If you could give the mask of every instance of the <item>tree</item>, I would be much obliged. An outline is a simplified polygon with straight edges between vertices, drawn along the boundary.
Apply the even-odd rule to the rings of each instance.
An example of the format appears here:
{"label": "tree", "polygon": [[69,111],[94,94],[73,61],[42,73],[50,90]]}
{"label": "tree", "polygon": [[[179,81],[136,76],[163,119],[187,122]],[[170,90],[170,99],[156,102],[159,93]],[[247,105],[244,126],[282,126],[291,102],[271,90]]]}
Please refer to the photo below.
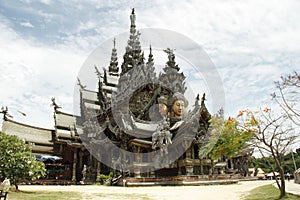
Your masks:
{"label": "tree", "polygon": [[18,191],[18,183],[23,180],[31,181],[39,178],[45,176],[46,172],[45,165],[41,162],[36,160],[31,154],[29,146],[22,140],[15,136],[8,135],[0,131],[0,159],[1,157],[0,164],[0,177],[10,178],[12,185],[13,183]]}
{"label": "tree", "polygon": [[[283,167],[285,173],[288,173],[293,174],[293,172],[298,168],[295,168],[295,164],[297,166],[300,166],[300,155],[298,158],[298,155],[294,153],[290,152],[283,157],[282,167]],[[277,171],[279,170],[276,166],[273,158],[269,156],[270,157],[260,157],[251,159],[251,163],[250,166],[253,167],[259,167],[266,173],[270,173],[271,171],[269,166],[271,165],[274,166],[275,171]],[[295,163],[294,162],[295,159]]]}
{"label": "tree", "polygon": [[[214,116],[210,121],[211,132],[211,136],[208,143],[203,147],[199,151],[199,157],[202,158],[206,156],[212,159],[212,169],[214,169],[214,164],[213,159],[221,158],[226,160],[245,153],[244,149],[248,149],[249,145],[247,143],[251,140],[253,136],[251,131],[239,128],[239,122],[233,118],[229,118],[228,120],[224,120],[222,116]],[[246,170],[242,166],[239,170],[239,172],[244,174],[249,170]]]}
{"label": "tree", "polygon": [[275,85],[278,90],[277,93],[275,92],[271,94],[272,98],[276,101],[281,108],[287,115],[290,120],[295,124],[299,126],[300,124],[300,106],[299,108],[300,102],[300,89],[300,74],[296,71],[292,74],[290,74],[286,76],[282,76],[280,81],[275,82]]}
{"label": "tree", "polygon": [[[239,119],[240,123],[245,130],[251,130],[254,134],[254,144],[258,149],[261,154],[265,158],[269,156],[273,158],[275,166],[270,163],[268,163],[271,168],[275,178],[278,187],[280,191],[280,199],[286,195],[285,186],[284,165],[283,161],[284,155],[290,151],[290,148],[296,138],[296,135],[294,129],[291,125],[288,125],[288,118],[287,114],[277,114],[273,112],[269,108],[265,108],[265,109],[258,112],[252,112],[248,110],[241,111],[241,114],[239,114]],[[275,174],[275,167],[277,168],[280,176],[280,183]]]}
{"label": "tree", "polygon": [[[252,139],[253,135],[252,131],[247,129],[248,130],[239,128],[239,123],[236,119],[232,118],[227,119],[229,120],[224,120],[221,128],[219,128],[220,132],[220,134],[216,143],[211,152],[211,157],[214,158],[218,158],[222,156],[224,156],[228,158],[232,158],[234,156],[238,155],[245,147],[247,142],[248,142]],[[216,122],[212,122],[212,126],[217,123]],[[215,120],[221,120],[219,119],[212,119]],[[218,125],[220,125],[219,122]]]}

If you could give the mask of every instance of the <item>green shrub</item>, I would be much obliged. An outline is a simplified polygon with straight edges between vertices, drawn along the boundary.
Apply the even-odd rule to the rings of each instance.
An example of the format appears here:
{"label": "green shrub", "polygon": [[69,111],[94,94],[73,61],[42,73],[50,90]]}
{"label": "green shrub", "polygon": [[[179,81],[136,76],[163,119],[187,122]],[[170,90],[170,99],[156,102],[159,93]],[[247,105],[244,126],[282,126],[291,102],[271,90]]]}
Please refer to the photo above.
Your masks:
{"label": "green shrub", "polygon": [[97,178],[97,183],[98,181],[101,185],[105,184],[103,183],[111,177],[108,175],[103,174],[99,174]]}

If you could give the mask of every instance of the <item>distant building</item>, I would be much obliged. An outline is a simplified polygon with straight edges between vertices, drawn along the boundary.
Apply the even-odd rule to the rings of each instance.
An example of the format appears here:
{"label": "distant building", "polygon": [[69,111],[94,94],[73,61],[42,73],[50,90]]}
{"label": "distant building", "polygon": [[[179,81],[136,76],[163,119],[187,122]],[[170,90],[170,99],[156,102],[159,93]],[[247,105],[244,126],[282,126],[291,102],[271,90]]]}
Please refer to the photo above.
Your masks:
{"label": "distant building", "polygon": [[265,173],[261,168],[249,168],[249,170],[250,176],[255,177],[257,177],[259,179],[264,179],[266,178]]}

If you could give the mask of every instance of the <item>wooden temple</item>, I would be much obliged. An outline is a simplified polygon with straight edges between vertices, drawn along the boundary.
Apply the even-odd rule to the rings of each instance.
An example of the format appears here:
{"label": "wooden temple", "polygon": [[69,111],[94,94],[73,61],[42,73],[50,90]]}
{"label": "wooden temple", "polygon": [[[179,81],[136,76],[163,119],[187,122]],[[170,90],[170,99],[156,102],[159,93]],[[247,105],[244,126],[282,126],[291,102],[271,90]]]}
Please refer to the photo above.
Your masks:
{"label": "wooden temple", "polygon": [[[173,180],[183,177],[207,177],[216,174],[224,174],[225,170],[237,170],[236,161],[224,162],[210,159],[207,155],[199,155],[199,150],[209,142],[211,135],[209,121],[212,117],[205,105],[205,95],[200,99],[199,95],[191,102],[184,98],[184,94],[186,90],[184,73],[180,71],[180,67],[176,64],[174,51],[168,48],[164,50],[167,55],[167,61],[162,73],[157,75],[155,71],[154,57],[150,45],[150,53],[146,59],[142,50],[139,38],[140,34],[136,27],[136,16],[133,8],[130,17],[130,33],[125,52],[123,56],[123,61],[119,67],[116,44],[114,39],[109,67],[100,72],[96,66],[95,71],[98,78],[98,91],[89,90],[78,80],[80,95],[80,117],[63,112],[61,107],[57,105],[53,97],[52,104],[54,108],[54,119],[55,125],[54,129],[45,129],[19,123],[4,115],[2,131],[10,135],[16,135],[30,144],[33,154],[58,156],[62,159],[57,162],[49,163],[48,170],[56,173],[55,179],[77,183],[83,180],[87,183],[94,183],[100,174],[108,174],[112,172],[121,180],[127,180],[145,178],[153,180],[158,178],[175,177]],[[193,109],[188,111],[187,107],[188,103],[193,103]],[[178,106],[178,115],[174,107]],[[246,157],[252,155],[247,153]]]}

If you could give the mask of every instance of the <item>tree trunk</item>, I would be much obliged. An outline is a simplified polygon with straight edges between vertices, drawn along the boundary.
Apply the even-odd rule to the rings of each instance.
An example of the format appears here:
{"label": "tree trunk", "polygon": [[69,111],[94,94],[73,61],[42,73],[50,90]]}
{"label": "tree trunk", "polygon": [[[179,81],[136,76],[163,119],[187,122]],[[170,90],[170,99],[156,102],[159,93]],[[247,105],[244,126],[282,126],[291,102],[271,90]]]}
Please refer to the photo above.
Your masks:
{"label": "tree trunk", "polygon": [[18,190],[19,192],[18,185],[17,183],[14,184],[17,192]]}
{"label": "tree trunk", "polygon": [[279,199],[281,199],[286,196],[285,184],[285,180],[281,180],[280,196]]}
{"label": "tree trunk", "polygon": [[280,180],[281,178],[280,183],[281,181],[280,193],[280,197],[279,197],[280,199],[286,196],[285,183],[284,171],[281,167],[279,170],[280,176]]}
{"label": "tree trunk", "polygon": [[[286,196],[285,183],[284,171],[282,166],[280,162],[278,157],[275,155],[274,151],[272,151],[272,155],[274,159],[275,163],[279,170],[280,180],[280,186],[278,183],[277,177],[274,178],[276,178],[276,181],[279,187],[280,193],[279,199],[281,199]],[[274,175],[275,176],[275,172]]]}

